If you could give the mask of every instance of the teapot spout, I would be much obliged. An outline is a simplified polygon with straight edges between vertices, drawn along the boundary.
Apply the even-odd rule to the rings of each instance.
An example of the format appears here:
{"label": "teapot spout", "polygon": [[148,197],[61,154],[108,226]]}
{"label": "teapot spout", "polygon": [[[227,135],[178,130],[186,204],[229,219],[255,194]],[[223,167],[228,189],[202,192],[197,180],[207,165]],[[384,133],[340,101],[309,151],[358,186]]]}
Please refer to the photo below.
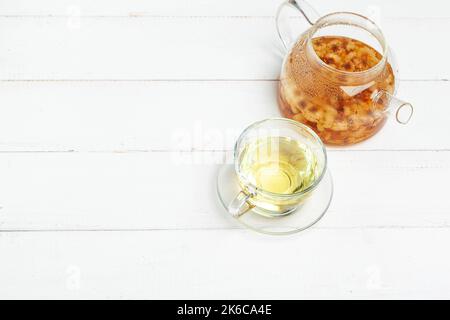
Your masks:
{"label": "teapot spout", "polygon": [[395,114],[396,121],[401,124],[405,125],[409,122],[413,115],[414,109],[411,103],[402,100],[394,96],[388,92],[384,90],[380,90],[374,95],[373,100],[373,104],[384,105],[384,114]]}

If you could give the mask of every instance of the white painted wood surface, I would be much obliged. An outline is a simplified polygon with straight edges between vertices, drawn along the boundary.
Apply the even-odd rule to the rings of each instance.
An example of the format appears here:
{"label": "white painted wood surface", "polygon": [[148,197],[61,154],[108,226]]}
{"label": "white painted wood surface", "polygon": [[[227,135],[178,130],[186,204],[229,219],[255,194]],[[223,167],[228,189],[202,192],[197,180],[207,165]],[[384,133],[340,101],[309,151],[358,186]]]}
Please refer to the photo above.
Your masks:
{"label": "white painted wood surface", "polygon": [[447,249],[450,238],[450,208],[446,183],[450,178],[450,110],[447,97],[450,89],[450,65],[442,56],[450,47],[441,37],[450,29],[450,6],[446,1],[430,0],[426,6],[417,1],[313,1],[320,13],[343,10],[372,15],[381,25],[397,55],[402,78],[399,94],[414,103],[416,112],[411,124],[403,128],[391,121],[375,138],[348,149],[329,149],[330,165],[335,181],[335,197],[327,216],[317,225],[303,234],[280,238],[253,234],[233,222],[221,209],[215,194],[215,176],[220,164],[229,155],[236,135],[252,121],[278,115],[275,92],[282,54],[275,33],[273,16],[279,1],[208,1],[2,0],[0,10],[0,298],[402,298],[450,298],[450,260]]}

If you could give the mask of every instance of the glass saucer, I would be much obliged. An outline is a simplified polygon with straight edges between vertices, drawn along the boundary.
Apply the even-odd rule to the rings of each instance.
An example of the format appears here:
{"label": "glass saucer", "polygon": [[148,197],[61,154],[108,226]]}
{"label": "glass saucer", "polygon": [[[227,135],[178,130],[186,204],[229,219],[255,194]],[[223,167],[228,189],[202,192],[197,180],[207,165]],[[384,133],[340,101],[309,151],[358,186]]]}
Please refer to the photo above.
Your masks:
{"label": "glass saucer", "polygon": [[[293,211],[287,215],[276,217],[270,217],[257,213],[254,208],[240,216],[234,218],[245,226],[250,229],[261,233],[275,235],[284,235],[296,233],[304,230],[310,227],[320,220],[324,215],[329,207],[333,196],[333,184],[331,175],[328,168],[321,181],[308,199]],[[228,206],[231,202],[241,190],[233,165],[224,165],[219,170],[217,182],[217,188],[218,196],[226,212],[231,215],[227,210]]]}

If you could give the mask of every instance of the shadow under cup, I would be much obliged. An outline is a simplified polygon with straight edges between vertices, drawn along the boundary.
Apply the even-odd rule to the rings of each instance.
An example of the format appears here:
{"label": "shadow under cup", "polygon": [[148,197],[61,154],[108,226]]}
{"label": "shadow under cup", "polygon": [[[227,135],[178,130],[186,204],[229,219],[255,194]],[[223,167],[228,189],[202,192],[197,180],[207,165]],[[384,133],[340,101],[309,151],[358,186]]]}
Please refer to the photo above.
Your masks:
{"label": "shadow under cup", "polygon": [[[325,147],[315,132],[308,127],[298,122],[289,119],[281,118],[262,120],[253,124],[243,131],[235,145],[234,154],[234,159],[235,171],[241,188],[241,192],[237,199],[240,198],[238,212],[238,216],[244,214],[250,209],[257,214],[267,217],[275,217],[286,216],[293,212],[307,200],[311,195],[319,184],[325,174],[327,166],[327,157]],[[314,168],[311,177],[307,184],[292,192],[277,193],[272,190],[268,190],[256,182],[254,176],[248,173],[248,169],[258,165],[263,153],[267,152],[267,149],[262,152],[260,148],[248,148],[262,141],[269,141],[276,142],[264,149],[270,148],[270,154],[279,155],[272,150],[282,150],[283,146],[278,145],[281,138],[285,142],[292,143],[301,147],[309,153],[310,159],[314,159]]]}

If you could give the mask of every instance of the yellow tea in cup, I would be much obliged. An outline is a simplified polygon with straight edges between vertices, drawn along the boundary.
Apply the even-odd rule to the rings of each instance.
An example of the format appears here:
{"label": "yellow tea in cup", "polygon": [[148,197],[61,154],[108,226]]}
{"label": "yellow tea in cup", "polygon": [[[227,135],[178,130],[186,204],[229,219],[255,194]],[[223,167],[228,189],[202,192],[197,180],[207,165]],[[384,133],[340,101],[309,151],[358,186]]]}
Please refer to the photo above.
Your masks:
{"label": "yellow tea in cup", "polygon": [[283,137],[266,137],[247,144],[242,152],[240,166],[242,175],[248,181],[258,188],[274,193],[281,194],[292,194],[303,190],[309,187],[314,181],[317,176],[317,160],[315,155],[309,147],[289,138]]}
{"label": "yellow tea in cup", "polygon": [[318,136],[309,127],[287,119],[268,119],[253,124],[244,131],[238,140],[235,147],[235,170],[242,191],[228,207],[229,211],[235,216],[241,215],[251,209],[258,214],[270,217],[282,216],[293,212],[310,195],[322,178],[326,168],[326,153],[323,145]]}

